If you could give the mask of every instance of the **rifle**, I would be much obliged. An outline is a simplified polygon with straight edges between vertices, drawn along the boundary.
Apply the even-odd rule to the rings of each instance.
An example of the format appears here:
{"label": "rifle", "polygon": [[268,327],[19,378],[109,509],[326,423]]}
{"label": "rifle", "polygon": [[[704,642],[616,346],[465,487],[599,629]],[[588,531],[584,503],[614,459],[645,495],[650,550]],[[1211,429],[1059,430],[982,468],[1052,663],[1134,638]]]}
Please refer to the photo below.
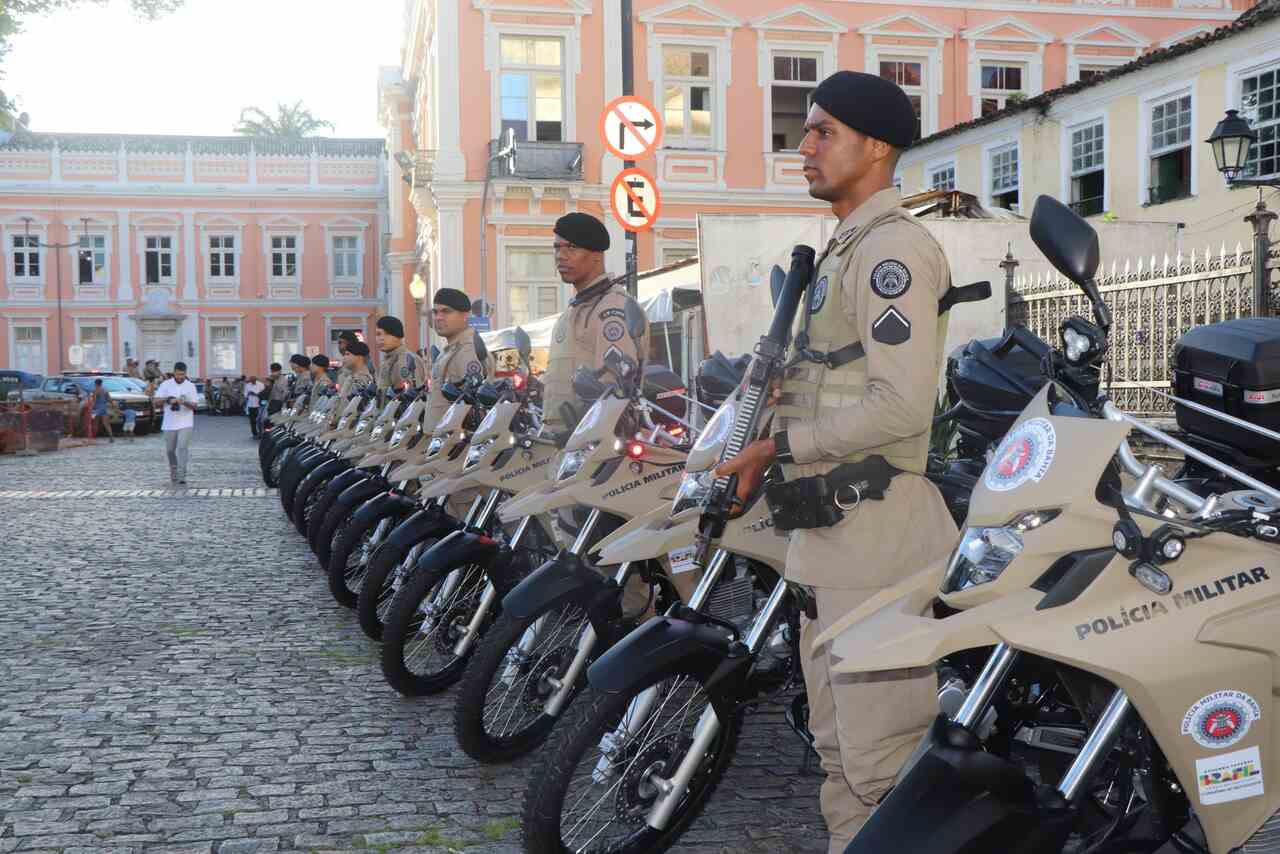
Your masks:
{"label": "rifle", "polygon": [[[773,380],[780,376],[785,366],[784,357],[795,315],[814,272],[815,250],[807,245],[798,245],[792,250],[790,267],[777,293],[773,318],[768,330],[754,348],[754,355],[746,373],[745,386],[739,400],[734,426],[721,455],[720,464],[735,457],[748,443],[757,437]],[[736,491],[737,474],[716,478],[703,504],[695,544],[695,562],[702,567],[712,542],[723,534]]]}

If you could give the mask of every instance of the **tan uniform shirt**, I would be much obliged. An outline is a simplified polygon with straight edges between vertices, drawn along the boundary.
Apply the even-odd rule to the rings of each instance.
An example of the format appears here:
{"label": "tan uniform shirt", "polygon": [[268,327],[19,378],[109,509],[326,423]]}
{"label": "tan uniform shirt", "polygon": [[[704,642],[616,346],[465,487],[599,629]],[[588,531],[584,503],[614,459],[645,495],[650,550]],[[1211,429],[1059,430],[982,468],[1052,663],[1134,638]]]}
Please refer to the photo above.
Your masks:
{"label": "tan uniform shirt", "polygon": [[[596,370],[603,367],[610,352],[615,351],[636,361],[648,353],[648,327],[637,342],[632,339],[626,329],[625,308],[631,299],[622,283],[614,283],[606,273],[576,295],[559,318],[553,330],[547,371],[544,377],[544,416],[547,424],[564,424],[559,411],[561,402],[568,402],[581,409],[580,403],[572,392],[573,373],[581,366]],[[608,383],[610,379],[607,373],[602,380]]]}
{"label": "tan uniform shirt", "polygon": [[[940,246],[918,225],[893,218],[861,236],[857,230],[901,204],[897,190],[891,188],[878,192],[845,218],[820,261],[806,301],[809,311],[821,311],[825,301],[835,300],[865,349],[866,388],[862,393],[812,419],[786,422],[785,427],[795,465],[789,478],[828,471],[859,452],[875,454],[878,447],[930,433],[937,393],[939,364],[944,343],[938,334],[937,301],[950,286],[949,267]],[[788,579],[820,587],[856,589],[884,587],[937,559],[953,546],[956,528],[937,489],[924,476],[907,473],[895,477],[883,501],[866,500],[832,527],[796,530],[791,537],[786,574]],[[838,247],[860,236],[843,280],[836,280],[842,260]],[[832,341],[832,350],[847,342]],[[782,392],[787,397],[787,381],[784,377]]]}
{"label": "tan uniform shirt", "polygon": [[443,397],[443,386],[449,383],[458,383],[473,377],[488,378],[492,373],[489,366],[481,361],[476,351],[475,343],[478,333],[469,328],[460,333],[452,342],[448,343],[431,365],[431,383],[423,423],[429,433],[448,410],[449,402]]}
{"label": "tan uniform shirt", "polygon": [[345,400],[354,394],[360,393],[370,385],[375,385],[376,381],[366,366],[355,370],[345,370],[345,375],[340,378],[338,395]]}
{"label": "tan uniform shirt", "polygon": [[427,379],[426,368],[422,360],[402,345],[394,350],[382,353],[382,361],[378,370],[377,379],[379,391],[385,394],[390,389],[400,389],[406,387],[414,387],[422,385]]}

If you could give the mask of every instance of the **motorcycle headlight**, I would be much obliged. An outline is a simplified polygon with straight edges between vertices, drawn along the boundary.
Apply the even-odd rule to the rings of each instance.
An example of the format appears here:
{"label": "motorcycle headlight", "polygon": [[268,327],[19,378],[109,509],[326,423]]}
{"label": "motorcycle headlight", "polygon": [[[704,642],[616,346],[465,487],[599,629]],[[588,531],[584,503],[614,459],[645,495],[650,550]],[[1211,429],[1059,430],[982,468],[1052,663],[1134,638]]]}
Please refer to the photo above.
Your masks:
{"label": "motorcycle headlight", "polygon": [[1060,514],[1056,509],[1023,513],[1002,527],[968,527],[951,557],[941,587],[942,593],[950,593],[992,582],[998,578],[1012,561],[1022,552],[1024,547],[1023,534],[1041,526]]}
{"label": "motorcycle headlight", "polygon": [[403,438],[404,433],[404,429],[403,428],[395,430],[392,435],[389,444],[389,448],[398,448]]}
{"label": "motorcycle headlight", "polygon": [[590,407],[574,430],[572,436],[583,434],[594,428],[600,419],[603,408],[603,401],[598,401]]}
{"label": "motorcycle headlight", "polygon": [[436,430],[441,429],[449,422],[454,419],[459,409],[464,405],[462,401],[457,401],[450,406],[436,425]]}
{"label": "motorcycle headlight", "polygon": [[724,402],[706,425],[695,443],[693,450],[698,451],[710,448],[726,439],[736,421],[736,398],[732,397]]}
{"label": "motorcycle headlight", "polygon": [[567,452],[563,456],[556,477],[557,481],[567,479],[577,474],[596,447],[599,443],[592,443],[586,447]]}
{"label": "motorcycle headlight", "polygon": [[427,449],[426,456],[431,456],[439,452],[445,443],[445,437],[435,437],[430,442]]}
{"label": "motorcycle headlight", "polygon": [[464,470],[469,469],[475,466],[493,443],[497,440],[491,439],[469,448],[464,463]]}
{"label": "motorcycle headlight", "polygon": [[482,433],[492,428],[495,424],[498,411],[496,407],[490,409],[478,426],[476,433]]}
{"label": "motorcycle headlight", "polygon": [[701,472],[685,473],[673,501],[670,515],[674,516],[692,507],[700,506],[708,494],[714,482],[714,469],[707,469]]}

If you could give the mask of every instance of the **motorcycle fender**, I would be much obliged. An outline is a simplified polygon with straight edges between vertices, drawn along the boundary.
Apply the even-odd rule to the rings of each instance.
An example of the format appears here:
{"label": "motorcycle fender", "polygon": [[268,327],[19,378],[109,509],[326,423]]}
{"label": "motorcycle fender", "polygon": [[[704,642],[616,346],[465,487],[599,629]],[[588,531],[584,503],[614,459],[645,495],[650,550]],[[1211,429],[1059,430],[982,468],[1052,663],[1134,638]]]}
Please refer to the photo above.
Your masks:
{"label": "motorcycle fender", "polygon": [[357,467],[365,468],[380,467],[386,460],[386,455],[379,453],[373,453],[364,456],[356,463]]}
{"label": "motorcycle fender", "polygon": [[938,564],[882,591],[835,623],[814,641],[815,648],[830,642],[832,656],[837,659],[831,669],[840,673],[860,673],[907,668],[929,667],[945,656],[964,649],[996,645],[1004,640],[994,627],[1005,620],[1031,614],[1044,594],[1032,588],[1019,591],[976,609],[960,612],[940,619],[933,616],[932,605],[936,601],[940,569]]}
{"label": "motorcycle fender", "polygon": [[524,619],[563,602],[574,600],[589,605],[599,599],[602,592],[616,592],[616,585],[609,579],[583,562],[580,556],[561,552],[546,562],[518,584],[503,599],[503,609],[519,619]]}
{"label": "motorcycle fender", "polygon": [[464,529],[454,531],[437,542],[421,554],[414,568],[415,572],[439,571],[446,572],[461,566],[490,563],[501,547],[500,543],[492,538],[474,531]]}
{"label": "motorcycle fender", "polygon": [[318,461],[308,472],[299,483],[299,490],[305,484],[309,483],[314,484],[332,477],[342,472],[345,467],[341,465],[341,461],[330,458]]}
{"label": "motorcycle fender", "polygon": [[418,494],[421,500],[428,500],[462,491],[469,483],[469,478],[456,478],[438,477],[423,484]]}
{"label": "motorcycle fender", "polygon": [[406,514],[413,511],[417,506],[416,502],[412,499],[400,494],[388,491],[383,491],[370,498],[361,505],[353,517],[353,522],[362,522],[381,518],[389,514]]}
{"label": "motorcycle fender", "polygon": [[545,514],[556,509],[577,503],[568,490],[560,489],[557,483],[549,481],[537,485],[514,496],[505,502],[499,511],[499,518],[505,523],[515,522],[526,516]]}
{"label": "motorcycle fender", "polygon": [[370,476],[366,473],[365,477],[345,489],[338,497],[335,506],[341,506],[352,512],[371,498],[386,490],[387,484],[379,478]]}
{"label": "motorcycle fender", "polygon": [[1073,811],[1056,791],[1043,786],[1039,791],[1018,767],[983,750],[980,742],[971,733],[939,716],[926,735],[924,749],[916,762],[906,771],[847,848],[844,854],[881,854],[886,851],[908,851],[914,854],[956,854],[975,851],[996,851],[1017,854],[1062,850],[1074,819]]}
{"label": "motorcycle fender", "polygon": [[612,646],[589,667],[587,674],[591,687],[609,694],[639,689],[651,683],[658,674],[668,671],[677,662],[705,683],[730,654],[732,643],[724,631],[709,625],[700,625],[672,617],[662,616],[650,619]]}
{"label": "motorcycle fender", "polygon": [[341,493],[354,484],[368,477],[368,473],[354,468],[348,468],[334,476],[326,487],[326,493],[330,491],[340,498]]}
{"label": "motorcycle fender", "polygon": [[427,539],[438,539],[462,528],[462,523],[435,507],[419,509],[398,525],[389,536],[385,543],[394,548],[409,548]]}
{"label": "motorcycle fender", "polygon": [[598,542],[591,551],[599,555],[600,564],[619,564],[625,562],[665,557],[671,550],[692,544],[697,533],[699,513],[686,514],[689,518],[674,522],[669,519],[669,507],[662,506],[646,514],[633,519]]}

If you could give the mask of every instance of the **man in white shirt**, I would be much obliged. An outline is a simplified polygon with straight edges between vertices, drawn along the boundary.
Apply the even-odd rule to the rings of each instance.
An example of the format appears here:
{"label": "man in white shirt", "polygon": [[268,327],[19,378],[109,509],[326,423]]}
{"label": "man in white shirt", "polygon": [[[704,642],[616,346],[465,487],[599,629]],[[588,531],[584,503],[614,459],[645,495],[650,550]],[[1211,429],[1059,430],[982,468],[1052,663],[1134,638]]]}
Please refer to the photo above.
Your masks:
{"label": "man in white shirt", "polygon": [[256,376],[252,376],[244,388],[244,393],[246,397],[246,410],[251,427],[251,432],[254,438],[259,438],[259,408],[261,401],[261,396],[265,389],[265,385],[259,381]]}
{"label": "man in white shirt", "polygon": [[175,362],[172,378],[164,381],[156,390],[153,400],[163,407],[162,431],[164,432],[171,477],[171,482],[185,485],[190,441],[194,423],[194,414],[198,399],[195,384],[187,379],[187,365],[183,362]]}

